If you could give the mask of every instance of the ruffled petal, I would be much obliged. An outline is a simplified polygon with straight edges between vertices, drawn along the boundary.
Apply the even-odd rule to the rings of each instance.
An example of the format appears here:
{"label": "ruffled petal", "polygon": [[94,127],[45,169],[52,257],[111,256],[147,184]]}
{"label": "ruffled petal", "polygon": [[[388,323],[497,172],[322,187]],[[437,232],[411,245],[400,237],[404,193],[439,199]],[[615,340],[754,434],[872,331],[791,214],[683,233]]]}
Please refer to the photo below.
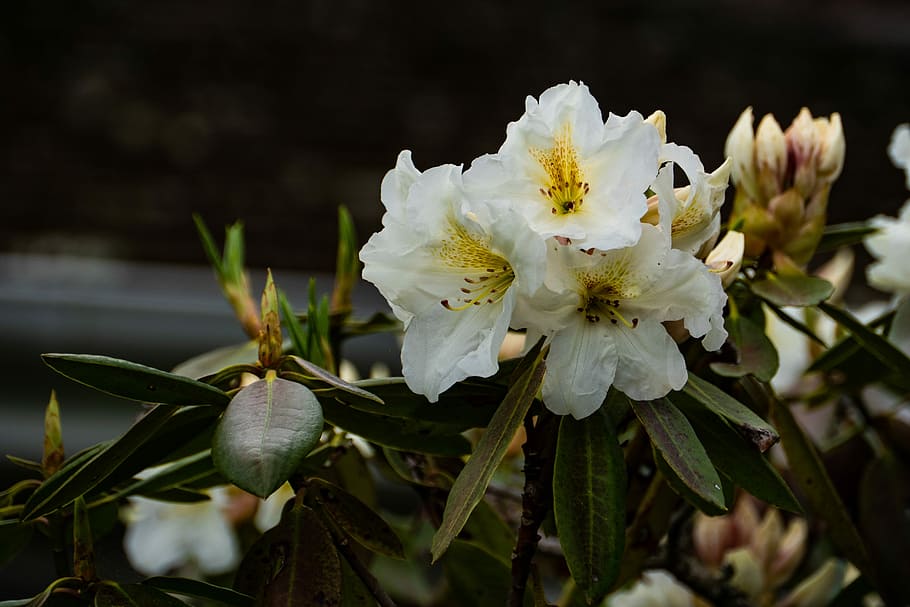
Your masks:
{"label": "ruffled petal", "polygon": [[609,329],[619,358],[613,385],[631,398],[637,400],[650,400],[663,397],[671,391],[681,389],[687,381],[687,373],[685,361],[676,344],[659,322],[643,318],[634,329],[621,324],[613,325]]}

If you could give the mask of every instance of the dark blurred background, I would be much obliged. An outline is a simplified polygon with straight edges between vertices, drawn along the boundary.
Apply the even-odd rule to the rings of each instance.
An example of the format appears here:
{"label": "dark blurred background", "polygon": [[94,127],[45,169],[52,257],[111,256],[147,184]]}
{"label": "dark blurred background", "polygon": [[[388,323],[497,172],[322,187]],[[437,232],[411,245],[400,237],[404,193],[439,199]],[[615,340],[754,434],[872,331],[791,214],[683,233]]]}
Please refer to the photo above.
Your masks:
{"label": "dark blurred background", "polygon": [[[472,0],[455,3],[325,0],[264,2],[198,1],[33,0],[3,3],[0,14],[0,374],[0,452],[32,457],[40,454],[42,410],[51,387],[60,393],[68,452],[120,433],[138,411],[135,406],[99,396],[53,375],[37,358],[41,351],[101,352],[168,369],[191,354],[244,339],[205,264],[190,215],[198,211],[217,235],[226,223],[244,220],[255,288],[261,288],[264,266],[271,266],[295,303],[304,305],[307,276],[317,273],[326,291],[334,258],[336,205],[348,205],[364,241],[380,224],[379,182],[402,148],[411,148],[419,169],[446,162],[465,163],[500,146],[508,122],[522,115],[525,97],[572,78],[586,82],[606,113],[666,111],[671,139],[694,148],[710,170],[721,162],[725,136],[745,106],[776,114],[784,129],[804,104],[817,116],[840,111],[848,143],[845,169],[831,196],[831,222],[865,219],[878,212],[893,214],[907,196],[902,173],[890,165],[885,149],[894,126],[910,120],[910,4],[906,0],[624,1],[494,3]],[[0,569],[0,599],[39,591],[39,583],[10,568]],[[49,556],[37,551],[26,563],[39,581],[49,580]],[[366,286],[357,295],[364,313],[383,304]],[[395,357],[394,344],[380,344],[358,356]],[[0,463],[2,486],[19,473]]]}

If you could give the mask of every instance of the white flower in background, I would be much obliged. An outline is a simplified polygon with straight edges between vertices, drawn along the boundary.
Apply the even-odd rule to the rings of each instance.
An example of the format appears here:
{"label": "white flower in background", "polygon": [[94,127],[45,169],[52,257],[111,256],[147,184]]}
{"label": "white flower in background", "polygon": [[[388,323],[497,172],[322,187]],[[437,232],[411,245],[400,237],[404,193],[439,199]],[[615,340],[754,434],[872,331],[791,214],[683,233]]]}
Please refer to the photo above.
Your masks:
{"label": "white flower in background", "polygon": [[643,573],[642,578],[630,588],[613,594],[606,602],[607,607],[691,607],[694,603],[693,594],[687,587],[681,584],[669,573],[663,570],[651,570]]}
{"label": "white flower in background", "polygon": [[902,124],[897,127],[892,136],[888,149],[888,153],[891,159],[896,166],[903,169],[906,175],[906,187],[910,190],[910,124]]}
{"label": "white flower in background", "polygon": [[507,206],[492,210],[479,201],[470,199],[463,186],[460,167],[446,164],[418,174],[404,152],[396,168],[386,175],[382,188],[386,210],[383,230],[372,236],[360,252],[364,278],[377,286],[406,328],[402,350],[403,373],[410,389],[436,402],[441,392],[468,376],[490,376],[498,369],[497,354],[508,330],[518,293],[529,296],[542,285],[545,268],[546,246],[527,226],[522,216]]}
{"label": "white flower in background", "polygon": [[867,269],[867,277],[870,284],[875,288],[902,296],[910,293],[910,225],[910,200],[901,209],[898,219],[882,216],[876,216],[870,222],[872,226],[878,228],[878,232],[865,239],[865,246],[876,259]]}
{"label": "white flower in background", "polygon": [[642,224],[640,241],[632,247],[610,251],[580,251],[572,247],[552,246],[561,266],[557,274],[563,277],[563,293],[572,303],[562,329],[557,330],[552,338],[543,387],[543,399],[548,408],[558,414],[570,414],[581,420],[600,407],[611,385],[635,400],[657,399],[683,387],[687,380],[686,363],[676,344],[663,325],[664,321],[682,320],[690,335],[703,338],[703,346],[709,350],[717,350],[726,339],[722,311],[727,299],[719,277],[690,254],[671,248],[668,229]]}
{"label": "white flower in background", "polygon": [[264,500],[260,500],[253,521],[256,528],[263,533],[274,527],[280,522],[285,504],[290,500],[295,498],[295,493],[289,482],[285,482],[281,487]]}
{"label": "white flower in background", "polygon": [[539,101],[529,96],[526,100],[526,110],[519,120],[508,125],[506,140],[497,153],[476,159],[465,174],[465,184],[485,197],[511,205],[526,218],[532,229],[544,238],[555,236],[582,248],[613,249],[632,245],[639,239],[640,219],[647,209],[645,192],[657,174],[660,137],[657,128],[635,111],[623,117],[611,114],[604,124],[597,102],[584,84],[571,82],[552,87],[542,94]]}
{"label": "white flower in background", "polygon": [[209,500],[192,503],[167,502],[136,496],[130,497],[123,514],[126,525],[124,548],[131,565],[139,572],[145,575],[163,575],[175,569],[188,566],[195,568],[203,575],[216,575],[229,572],[239,564],[241,556],[238,540],[233,527],[226,514],[231,498],[228,487],[216,487],[208,490]]}

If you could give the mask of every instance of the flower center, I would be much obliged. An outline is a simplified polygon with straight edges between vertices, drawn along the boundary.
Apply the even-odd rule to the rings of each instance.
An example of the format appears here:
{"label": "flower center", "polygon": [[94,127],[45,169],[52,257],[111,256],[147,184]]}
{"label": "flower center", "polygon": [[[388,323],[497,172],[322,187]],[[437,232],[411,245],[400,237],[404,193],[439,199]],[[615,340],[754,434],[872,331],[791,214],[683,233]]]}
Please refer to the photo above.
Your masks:
{"label": "flower center", "polygon": [[636,317],[627,318],[628,311],[624,315],[622,311],[625,300],[636,297],[638,289],[629,283],[629,274],[624,264],[616,263],[603,267],[596,271],[590,271],[579,275],[578,279],[583,288],[579,306],[577,310],[585,315],[585,319],[592,324],[607,320],[612,324],[622,323],[629,328],[636,328],[640,319]]}
{"label": "flower center", "polygon": [[491,250],[488,242],[471,235],[462,225],[452,221],[450,225],[449,234],[438,249],[438,254],[444,264],[462,273],[463,286],[459,289],[460,293],[457,297],[444,299],[440,303],[449,310],[460,311],[473,306],[495,303],[502,299],[515,277],[514,271],[508,261]]}
{"label": "flower center", "polygon": [[547,151],[532,147],[529,152],[545,171],[546,175],[545,187],[541,187],[539,191],[552,206],[551,213],[558,215],[570,214],[580,209],[590,188],[583,175],[579,165],[577,151],[573,144],[570,127],[568,123],[554,139],[554,146]]}

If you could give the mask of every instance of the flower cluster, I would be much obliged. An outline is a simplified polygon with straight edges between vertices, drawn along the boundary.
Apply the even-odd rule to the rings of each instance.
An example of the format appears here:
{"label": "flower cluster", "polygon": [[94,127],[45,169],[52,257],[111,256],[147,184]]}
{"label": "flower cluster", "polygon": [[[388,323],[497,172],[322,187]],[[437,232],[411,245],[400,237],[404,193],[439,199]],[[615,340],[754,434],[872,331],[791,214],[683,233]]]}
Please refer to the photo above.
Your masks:
{"label": "flower cluster", "polygon": [[[403,373],[410,388],[435,403],[442,391],[470,376],[488,377],[498,370],[497,354],[509,328],[527,330],[530,344],[545,335],[550,344],[542,395],[548,409],[582,419],[599,408],[612,385],[636,400],[656,399],[684,386],[688,376],[683,356],[662,323],[677,320],[710,351],[719,348],[726,338],[722,313],[726,300],[720,276],[701,261],[719,236],[719,212],[731,167],[729,160],[709,174],[691,149],[666,141],[665,116],[660,111],[645,119],[639,112],[604,117],[586,85],[572,82],[548,89],[537,99],[528,96],[524,115],[507,127],[506,139],[497,153],[481,156],[466,170],[449,164],[419,172],[406,150],[382,182],[383,227],[361,250],[365,279],[375,284],[406,328],[402,350]],[[674,165],[680,168],[689,184],[674,188]]]}

